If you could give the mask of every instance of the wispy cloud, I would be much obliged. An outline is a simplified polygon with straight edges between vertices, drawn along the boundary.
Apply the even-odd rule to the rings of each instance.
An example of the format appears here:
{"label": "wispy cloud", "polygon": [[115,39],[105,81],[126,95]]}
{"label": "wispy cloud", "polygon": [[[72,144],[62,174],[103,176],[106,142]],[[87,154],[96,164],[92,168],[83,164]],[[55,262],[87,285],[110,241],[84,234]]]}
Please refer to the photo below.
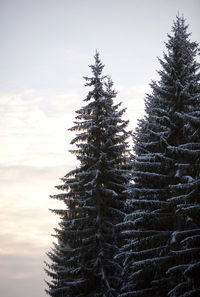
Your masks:
{"label": "wispy cloud", "polygon": [[[66,163],[64,160],[66,155],[67,143],[69,143],[68,135],[65,130],[69,128],[72,122],[74,114],[74,110],[78,104],[80,95],[73,91],[71,91],[65,94],[56,94],[52,95],[46,94],[41,95],[37,92],[33,90],[28,90],[18,94],[4,94],[0,95],[0,124],[2,128],[0,133],[1,149],[1,164],[6,165],[40,165],[47,166],[49,163],[59,165]],[[57,153],[57,158],[54,157]]]}
{"label": "wispy cloud", "polygon": [[[74,163],[75,159],[71,156],[68,158],[67,150],[70,148],[69,144],[74,134],[66,130],[73,125],[75,111],[83,105],[83,95],[73,90],[63,93],[58,93],[50,94],[44,91],[40,92],[32,89],[23,91],[25,92],[14,94],[0,94],[0,124],[2,128],[0,133],[1,149],[0,147],[1,158],[0,163],[5,166],[16,165],[47,166],[50,164],[56,166],[66,164],[66,162]],[[135,127],[138,116],[142,115],[144,108],[143,104],[145,92],[148,91],[148,86],[143,85],[129,86],[123,86],[121,85],[116,87],[118,94],[118,98],[123,101],[123,106],[127,107],[126,118],[130,118],[130,127]]]}

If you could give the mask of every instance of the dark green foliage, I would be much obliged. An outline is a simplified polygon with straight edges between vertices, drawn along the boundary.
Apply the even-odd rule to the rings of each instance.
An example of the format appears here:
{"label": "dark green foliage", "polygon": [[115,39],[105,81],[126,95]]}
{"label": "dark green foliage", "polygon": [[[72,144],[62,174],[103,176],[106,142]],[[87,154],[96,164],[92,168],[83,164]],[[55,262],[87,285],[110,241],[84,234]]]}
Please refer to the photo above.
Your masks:
{"label": "dark green foliage", "polygon": [[124,193],[129,182],[128,159],[129,154],[127,140],[129,133],[125,130],[128,123],[121,118],[125,110],[119,110],[120,104],[113,106],[113,98],[117,95],[112,89],[112,82],[106,77],[102,76],[103,65],[99,58],[99,53],[95,54],[95,64],[90,66],[93,74],[92,78],[86,78],[86,85],[92,88],[85,100],[87,104],[77,112],[75,124],[71,130],[78,132],[72,143],[76,145],[76,149],[72,151],[80,162],[80,166],[67,174],[63,179],[63,184],[56,188],[65,192],[51,197],[63,201],[65,205],[65,210],[52,210],[61,217],[59,228],[55,229],[58,242],[48,255],[52,262],[48,267],[47,274],[53,279],[48,285],[48,294],[53,297],[79,297],[83,296],[100,297],[116,297],[121,284],[120,267],[114,257],[120,245],[120,239],[115,226],[122,221],[126,210],[126,197]]}
{"label": "dark green foliage", "polygon": [[129,193],[132,200],[131,204],[132,210],[123,225],[126,243],[117,258],[124,259],[124,281],[121,296],[166,297],[180,297],[199,296],[199,272],[200,250],[199,246],[200,232],[199,212],[200,208],[200,97],[199,76],[197,72],[199,66],[195,59],[197,52],[197,44],[190,41],[184,17],[178,17],[172,28],[173,36],[168,35],[168,41],[166,45],[168,52],[160,62],[163,70],[159,71],[160,81],[151,83],[152,93],[146,97],[146,115],[144,119],[139,121],[134,138],[135,143],[134,148],[135,155],[133,159],[133,184],[130,189]]}

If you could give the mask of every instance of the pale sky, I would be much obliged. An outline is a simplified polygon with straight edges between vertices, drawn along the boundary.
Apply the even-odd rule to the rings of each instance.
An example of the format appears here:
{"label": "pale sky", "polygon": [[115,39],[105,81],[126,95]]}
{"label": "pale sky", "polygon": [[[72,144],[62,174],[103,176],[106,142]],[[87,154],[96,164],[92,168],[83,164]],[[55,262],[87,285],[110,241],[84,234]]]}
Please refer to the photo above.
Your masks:
{"label": "pale sky", "polygon": [[77,164],[74,157],[68,152],[73,134],[66,130],[71,127],[77,109],[84,105],[83,101],[89,90],[85,87],[83,76],[90,75],[89,64],[93,63],[93,58],[96,48],[99,52],[105,66],[104,73],[111,75],[118,95],[117,100],[122,102],[127,109],[126,117],[130,120],[129,128],[134,129],[137,119],[143,115],[145,93],[150,92],[149,83],[158,77],[157,71],[160,67],[157,57],[162,58],[167,38],[167,33],[171,33],[171,27],[177,13],[183,14],[189,24],[189,31],[192,32],[191,40],[199,42],[200,30],[199,16],[200,0],[92,0],[0,0],[0,37],[1,41],[0,58],[0,128],[0,215],[1,223],[0,236],[1,240],[0,251],[0,297],[46,297],[44,279],[48,279],[43,271],[45,256],[52,246],[52,238],[53,228],[57,226],[58,219],[47,209],[62,206],[49,198],[50,194],[57,193],[53,186],[60,184],[59,179]]}

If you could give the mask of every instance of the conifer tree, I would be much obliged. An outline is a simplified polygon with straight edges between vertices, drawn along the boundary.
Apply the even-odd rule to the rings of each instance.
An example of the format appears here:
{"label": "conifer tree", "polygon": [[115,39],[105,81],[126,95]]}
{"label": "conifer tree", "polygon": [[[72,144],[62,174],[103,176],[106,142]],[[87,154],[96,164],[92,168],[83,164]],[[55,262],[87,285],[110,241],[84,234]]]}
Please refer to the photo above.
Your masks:
{"label": "conifer tree", "polygon": [[133,163],[133,184],[130,189],[131,203],[132,210],[122,225],[124,229],[123,234],[126,239],[126,243],[117,258],[124,258],[124,281],[120,297],[130,296],[155,297],[187,297],[198,296],[199,290],[199,280],[197,272],[199,272],[199,253],[200,225],[199,221],[200,193],[199,161],[200,151],[200,100],[199,75],[197,71],[199,66],[195,59],[197,52],[197,43],[190,41],[184,18],[178,16],[172,27],[173,36],[168,35],[168,42],[166,46],[168,51],[160,62],[163,69],[159,72],[160,80],[151,82],[152,94],[147,96],[145,101],[146,115],[138,124],[134,137],[135,141]]}
{"label": "conifer tree", "polygon": [[168,141],[168,153],[174,160],[175,168],[176,184],[169,185],[171,196],[168,200],[172,205],[174,209],[175,221],[175,226],[171,241],[171,254],[173,257],[173,264],[168,273],[172,278],[173,287],[169,294],[170,297],[194,297],[200,295],[200,194],[200,83],[200,75],[197,71],[200,66],[194,59],[198,50],[198,43],[188,41],[189,34],[183,18],[180,18],[175,27],[175,36],[170,38],[169,50],[174,49],[174,54],[170,59],[177,65],[176,69],[177,77],[175,81],[177,96],[176,104],[174,108],[173,120],[177,126],[176,141]]}
{"label": "conifer tree", "polygon": [[58,241],[48,255],[53,264],[47,264],[47,274],[51,277],[52,281],[48,283],[47,293],[53,297],[81,297],[85,296],[98,297],[111,297],[118,296],[118,291],[121,284],[120,269],[119,265],[114,258],[120,244],[120,239],[115,226],[123,220],[126,207],[126,197],[124,193],[129,181],[129,172],[127,168],[129,151],[127,141],[129,134],[126,130],[128,122],[122,119],[125,109],[119,109],[120,104],[113,105],[113,99],[117,94],[112,88],[114,83],[109,79],[101,74],[104,67],[99,58],[99,54],[95,53],[95,64],[90,66],[93,74],[91,78],[85,77],[87,86],[92,88],[85,99],[86,105],[77,111],[76,121],[72,131],[78,131],[71,143],[76,145],[76,149],[72,151],[80,162],[80,166],[66,174],[62,185],[55,187],[65,192],[51,197],[63,201],[66,209],[52,211],[61,217],[61,221],[55,235]]}

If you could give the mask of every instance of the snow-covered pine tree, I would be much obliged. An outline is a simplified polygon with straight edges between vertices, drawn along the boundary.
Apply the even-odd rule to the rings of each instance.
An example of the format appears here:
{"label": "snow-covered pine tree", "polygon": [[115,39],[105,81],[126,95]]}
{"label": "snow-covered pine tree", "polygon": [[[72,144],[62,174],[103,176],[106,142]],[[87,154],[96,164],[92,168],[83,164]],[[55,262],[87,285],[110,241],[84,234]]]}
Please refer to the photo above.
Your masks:
{"label": "snow-covered pine tree", "polygon": [[173,167],[173,160],[166,155],[167,150],[165,141],[170,132],[167,113],[163,102],[159,101],[155,91],[153,90],[152,95],[147,96],[146,101],[146,115],[144,119],[139,121],[134,137],[133,174],[133,183],[130,187],[129,192],[131,204],[131,212],[127,215],[124,223],[119,225],[124,230],[122,233],[126,242],[117,258],[124,261],[123,278],[124,280],[120,297],[140,297],[166,297],[170,287],[170,276],[166,275],[166,271],[171,267],[171,261],[172,257],[169,255],[171,234],[173,230],[173,210],[168,202],[169,194],[168,186],[172,177],[171,174]]}
{"label": "snow-covered pine tree", "polygon": [[121,284],[121,272],[118,264],[114,257],[120,243],[120,239],[116,230],[115,225],[122,221],[126,207],[126,199],[125,192],[130,176],[127,168],[129,151],[127,140],[130,133],[126,131],[128,122],[122,119],[125,109],[119,109],[120,104],[113,105],[113,98],[117,95],[112,89],[112,81],[102,74],[103,66],[97,52],[95,56],[95,64],[90,66],[94,75],[90,78],[86,78],[86,85],[92,88],[85,100],[87,104],[78,111],[72,130],[78,132],[76,137],[70,142],[76,145],[76,149],[72,151],[80,162],[80,166],[66,174],[63,179],[63,185],[55,187],[65,192],[51,197],[63,201],[66,207],[62,210],[52,210],[61,217],[59,228],[55,229],[58,242],[48,255],[53,264],[47,264],[47,274],[53,279],[48,284],[47,293],[53,297],[81,297],[85,296],[98,297],[111,297],[118,296],[118,291]]}
{"label": "snow-covered pine tree", "polygon": [[198,51],[198,44],[189,40],[190,34],[187,33],[187,27],[184,18],[179,18],[177,22],[174,26],[174,36],[170,36],[170,41],[168,48],[171,54],[170,58],[171,62],[170,65],[176,65],[174,72],[176,76],[174,84],[177,99],[172,110],[173,114],[173,121],[177,127],[177,134],[172,134],[172,140],[168,139],[168,147],[169,155],[174,159],[175,169],[175,175],[178,179],[176,184],[169,186],[171,193],[171,197],[167,200],[174,206],[175,221],[174,230],[171,241],[171,253],[173,256],[173,264],[168,273],[172,276],[173,282],[173,287],[169,294],[170,297],[191,297],[200,296],[200,200],[200,75],[198,72],[200,65],[194,60]]}
{"label": "snow-covered pine tree", "polygon": [[199,219],[200,188],[199,171],[200,135],[199,114],[200,110],[199,93],[199,75],[197,71],[199,66],[195,60],[197,52],[197,44],[189,40],[184,18],[178,16],[172,27],[173,36],[168,35],[169,40],[166,45],[168,52],[160,62],[163,69],[159,71],[160,81],[151,83],[152,94],[147,96],[145,104],[146,110],[146,117],[139,122],[134,138],[135,142],[134,150],[135,154],[133,162],[133,179],[134,183],[130,191],[132,211],[127,217],[123,225],[126,242],[119,257],[125,257],[124,266],[124,282],[120,297],[131,296],[153,297],[158,296],[183,297],[196,296],[199,289],[199,279],[196,273],[199,269],[199,232],[200,226]]}

